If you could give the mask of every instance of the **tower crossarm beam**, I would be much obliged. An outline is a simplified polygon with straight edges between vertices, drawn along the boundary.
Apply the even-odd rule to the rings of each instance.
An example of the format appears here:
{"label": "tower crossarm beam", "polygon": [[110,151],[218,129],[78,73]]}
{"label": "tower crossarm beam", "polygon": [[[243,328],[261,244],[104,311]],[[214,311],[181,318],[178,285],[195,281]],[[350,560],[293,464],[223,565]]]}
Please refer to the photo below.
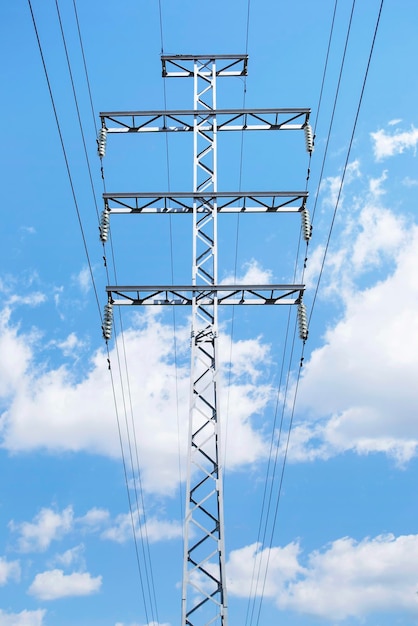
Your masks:
{"label": "tower crossarm beam", "polygon": [[290,305],[297,304],[302,300],[305,285],[301,284],[241,285],[225,285],[167,286],[107,286],[106,290],[110,301],[116,305],[193,305],[193,298],[198,306],[212,306],[216,298],[219,305]]}
{"label": "tower crossarm beam", "polygon": [[162,75],[164,78],[169,77],[194,77],[195,62],[199,62],[202,67],[199,71],[199,76],[212,77],[212,65],[216,61],[216,68],[215,73],[216,77],[231,76],[247,76],[248,55],[244,54],[234,55],[220,55],[161,55],[162,67]]}
{"label": "tower crossarm beam", "polygon": [[102,126],[110,133],[170,132],[193,132],[195,118],[200,119],[199,132],[213,132],[215,119],[218,131],[269,130],[302,130],[309,122],[310,108],[271,108],[267,109],[208,109],[161,111],[162,110],[142,111],[100,112]]}
{"label": "tower crossarm beam", "polygon": [[197,213],[211,214],[215,204],[218,213],[235,213],[239,212],[248,213],[290,213],[301,212],[305,207],[308,196],[308,191],[273,191],[223,192],[212,192],[184,192],[140,193],[107,193],[103,194],[105,209],[111,214],[148,213],[152,214],[169,213],[192,214],[194,205]]}

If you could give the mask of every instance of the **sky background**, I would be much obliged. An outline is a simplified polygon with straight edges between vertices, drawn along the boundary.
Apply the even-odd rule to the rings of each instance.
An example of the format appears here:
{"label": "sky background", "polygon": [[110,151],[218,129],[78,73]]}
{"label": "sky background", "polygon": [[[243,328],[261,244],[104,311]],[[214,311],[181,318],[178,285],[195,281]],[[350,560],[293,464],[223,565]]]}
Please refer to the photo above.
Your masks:
{"label": "sky background", "polygon": [[[72,192],[28,3],[18,0],[0,3],[2,221],[0,259],[0,626],[174,626],[180,623],[186,434],[188,417],[190,312],[134,308],[115,311],[117,344],[109,342],[113,389],[100,322],[108,283],[97,229],[103,188],[95,142],[101,111],[193,108],[193,81],[161,79],[160,53],[250,54],[248,79],[218,79],[218,107],[235,108],[246,108],[311,107],[316,139],[308,186],[314,233],[307,252],[305,302],[312,317],[299,385],[296,389],[302,345],[297,337],[292,350],[295,313],[283,307],[220,309],[221,403],[225,469],[225,523],[230,624],[413,626],[418,625],[418,507],[416,497],[418,469],[418,327],[417,112],[418,4],[412,0],[385,0],[353,142],[348,153],[381,0],[355,3],[338,96],[334,102],[353,2],[338,0],[323,94],[318,108],[335,0],[252,0],[249,11],[245,0],[212,1],[210,7],[187,0],[161,0],[161,19],[158,1],[78,1],[77,10],[93,100],[92,115],[72,0],[60,0],[59,7],[91,170],[90,178],[54,0],[31,0],[74,188]],[[113,251],[107,243],[105,252],[111,283],[189,283],[191,271],[191,216],[113,216],[111,224]],[[224,216],[219,221],[219,279],[228,282],[292,282],[296,258],[299,280],[306,251],[296,257],[300,227],[298,215]],[[305,190],[308,161],[302,133],[259,133],[219,135],[219,190]],[[104,164],[106,191],[186,191],[192,188],[192,141],[188,134],[161,135],[109,137]],[[134,423],[141,473],[132,472],[126,433]],[[133,540],[128,493],[138,537],[138,559]],[[316,298],[316,289],[332,222],[333,229]],[[290,437],[282,489],[280,482],[289,427]],[[126,472],[122,463],[117,417],[122,435]],[[83,236],[95,280],[92,284]]]}

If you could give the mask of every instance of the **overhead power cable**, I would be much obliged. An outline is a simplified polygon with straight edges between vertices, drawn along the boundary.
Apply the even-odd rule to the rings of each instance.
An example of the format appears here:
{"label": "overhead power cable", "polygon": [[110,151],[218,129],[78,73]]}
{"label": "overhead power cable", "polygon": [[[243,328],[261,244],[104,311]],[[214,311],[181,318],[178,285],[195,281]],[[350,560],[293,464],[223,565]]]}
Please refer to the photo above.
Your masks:
{"label": "overhead power cable", "polygon": [[99,220],[98,204],[94,187],[92,174],[89,157],[88,155],[84,132],[76,90],[67,47],[59,6],[58,0],[55,0],[55,2],[57,13],[60,29],[69,74],[78,121],[80,130],[89,178],[96,211],[97,219]]}
{"label": "overhead power cable", "polygon": [[373,37],[363,81],[356,113],[351,135],[348,149],[335,206],[326,244],[315,291],[309,318],[309,323],[311,319],[316,302],[319,288],[330,243],[336,216],[339,206],[349,160],[351,153],[354,137],[356,130],[369,71],[380,21],[384,3],[384,0],[381,0]]}
{"label": "overhead power cable", "polygon": [[[132,421],[137,463],[137,471],[135,471],[133,459],[133,455],[128,420],[119,353],[117,350],[120,379],[122,388],[122,394],[125,416],[125,421],[129,450],[130,463],[133,480],[136,503],[136,511],[143,555],[143,560],[152,616],[152,619],[158,618],[154,584],[153,579],[150,552],[146,524],[146,518],[142,488],[142,483],[140,482],[142,506],[142,516],[145,524],[141,524],[140,510],[138,494],[137,479],[141,479],[134,421],[132,416]],[[96,196],[93,183],[91,169],[88,155],[75,86],[63,26],[59,9],[58,0],[55,0],[60,27],[73,93],[79,123],[94,201],[98,220],[99,214]],[[73,4],[76,20],[80,46],[82,52],[84,69],[87,83],[92,113],[93,124],[96,131],[93,102],[83,44],[75,0],[73,0]],[[126,485],[131,518],[133,513],[129,490],[129,481]],[[128,391],[130,403],[132,410],[132,402],[130,394],[129,379],[125,352],[126,375],[128,382]],[[136,550],[138,552],[136,527],[134,523],[132,528]],[[126,471],[126,464],[124,456],[123,440],[121,439],[121,449],[125,473]],[[137,559],[138,568],[141,568],[141,561]],[[103,168],[102,170],[103,184],[105,184]],[[107,262],[105,264],[108,277]],[[142,571],[139,575],[142,579]],[[153,609],[155,605],[155,616]],[[151,586],[153,590],[151,594]]]}
{"label": "overhead power cable", "polygon": [[82,38],[77,9],[76,0],[73,0],[73,6],[75,15],[78,34],[83,63],[87,84],[90,104],[93,122],[97,135],[98,128],[96,124],[95,110],[94,108],[92,94],[86,60]]}
{"label": "overhead power cable", "polygon": [[28,4],[31,15],[33,25],[46,81],[51,102],[62,151],[64,159],[74,205],[81,234],[85,253],[88,265],[90,275],[95,295],[96,302],[98,309],[100,318],[102,321],[102,314],[90,258],[83,226],[74,185],[64,141],[51,84],[38,31],[36,21],[32,7],[31,0],[28,0]]}
{"label": "overhead power cable", "polygon": [[350,35],[356,0],[353,0],[351,10],[346,36],[344,48],[335,95],[334,99],[332,112],[328,129],[326,144],[322,162],[321,168],[314,205],[312,213],[312,223],[314,222],[318,199],[319,195],[319,191],[321,186],[326,159],[327,157],[329,144],[334,121],[335,114],[342,78]]}
{"label": "overhead power cable", "polygon": [[325,62],[324,67],[321,85],[320,92],[316,114],[315,118],[314,127],[314,136],[315,136],[320,112],[321,108],[323,92],[328,66],[329,57],[332,39],[333,37],[334,27],[337,8],[338,0],[335,0],[334,8],[333,13],[329,36]]}
{"label": "overhead power cable", "polygon": [[[54,97],[37,26],[36,20],[30,0],[28,0],[29,7],[39,50],[47,84],[64,158],[68,177],[82,237],[97,305],[101,322],[103,323],[101,309],[89,254],[83,226],[70,167]],[[56,8],[69,72],[73,93],[86,159],[97,215],[98,216],[97,204],[88,156],[85,139],[74,81],[61,17],[57,0],[56,1]],[[126,465],[123,453],[123,446],[121,438],[122,454],[126,484],[131,515],[131,519],[133,514],[130,498],[129,487],[126,470]],[[117,415],[118,429],[120,433],[120,426],[118,414]],[[83,51],[83,56],[86,74],[87,68]],[[114,384],[112,375],[112,385],[113,393],[115,394]],[[89,85],[90,101],[92,106],[91,91]],[[80,43],[82,47],[81,33],[79,29]],[[140,569],[140,561],[137,553],[137,561]],[[108,362],[110,366],[110,355],[108,350]],[[133,531],[135,536],[135,524],[133,524]],[[77,17],[77,25],[79,30],[78,15]],[[135,541],[136,552],[138,553],[137,546]],[[74,6],[76,12],[75,1]]]}
{"label": "overhead power cable", "polygon": [[[332,233],[332,230],[338,208],[345,176],[348,164],[356,129],[364,93],[372,57],[380,21],[384,0],[381,0],[380,6],[377,18],[372,42],[369,53],[368,59],[354,121],[348,150],[333,216],[326,247],[312,305],[309,320],[311,319],[313,312],[326,257]],[[281,473],[278,488],[276,502],[269,543],[262,591],[260,597],[256,624],[259,624],[267,577],[268,568],[275,530],[277,522],[278,512],[282,491],[284,475],[289,448],[290,439],[293,423],[296,404],[298,395],[302,364],[304,359],[305,341],[302,347],[300,364],[296,381],[288,430]],[[349,21],[351,25],[352,14]]]}
{"label": "overhead power cable", "polygon": [[123,440],[120,422],[118,406],[115,389],[115,384],[112,370],[110,362],[110,353],[107,341],[106,343],[107,353],[114,403],[114,407],[117,420],[118,435],[120,446],[122,453],[121,455],[125,481],[127,489],[127,493],[131,525],[134,541],[135,551],[138,571],[139,573],[141,590],[144,602],[144,610],[147,622],[149,623],[149,617],[147,603],[145,600],[146,595],[139,553],[138,544],[136,537],[136,527],[132,502],[129,485],[127,466],[125,458]]}

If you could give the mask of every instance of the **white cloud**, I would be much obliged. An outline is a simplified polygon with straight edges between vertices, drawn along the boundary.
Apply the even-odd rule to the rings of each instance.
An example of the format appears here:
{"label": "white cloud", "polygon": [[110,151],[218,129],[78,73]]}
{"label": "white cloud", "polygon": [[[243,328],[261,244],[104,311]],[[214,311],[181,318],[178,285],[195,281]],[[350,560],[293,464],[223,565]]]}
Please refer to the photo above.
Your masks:
{"label": "white cloud", "polygon": [[24,610],[19,613],[8,613],[0,609],[0,626],[43,626],[46,610],[41,609],[33,611]]}
{"label": "white cloud", "polygon": [[[367,289],[352,292],[345,304],[346,308],[343,318],[326,332],[324,345],[313,351],[303,370],[298,399],[298,410],[309,414],[316,426],[307,422],[296,428],[292,436],[292,457],[314,454],[310,442],[319,436],[323,443],[316,451],[319,456],[326,456],[349,449],[362,453],[380,451],[391,455],[402,463],[415,454],[418,446],[418,426],[415,407],[418,403],[418,390],[415,382],[418,377],[418,319],[415,306],[418,301],[418,279],[416,271],[416,252],[418,245],[418,227],[411,227],[408,239],[399,236],[400,248],[396,250],[396,270],[384,280]],[[390,235],[397,239],[395,227]],[[376,253],[372,243],[370,255]],[[305,436],[305,443],[298,451]],[[356,264],[356,254],[352,260]]]}
{"label": "white cloud", "polygon": [[402,184],[407,187],[413,187],[418,186],[418,179],[414,179],[409,177],[410,176],[406,176],[402,181]]}
{"label": "white cloud", "polygon": [[348,163],[345,171],[343,188],[340,191],[342,179],[342,175],[332,176],[323,179],[321,187],[321,192],[326,194],[325,198],[323,201],[325,207],[334,209],[338,199],[338,197],[340,206],[344,201],[344,196],[343,192],[346,187],[356,179],[361,178],[360,163],[358,159]]}
{"label": "white cloud", "polygon": [[60,554],[56,554],[52,562],[67,568],[71,566],[77,565],[83,570],[85,566],[84,555],[84,545],[80,544]]}
{"label": "white cloud", "polygon": [[299,580],[290,582],[279,594],[277,603],[282,608],[310,614],[323,619],[343,620],[350,616],[363,617],[370,613],[400,611],[418,613],[416,564],[418,556],[418,535],[402,536],[395,538],[392,534],[358,542],[347,537],[333,542],[322,551],[314,552],[309,555],[307,568]]}
{"label": "white cloud", "polygon": [[[300,546],[296,543],[291,543],[283,548],[277,547],[260,550],[260,544],[255,543],[243,548],[235,550],[230,553],[226,568],[229,594],[241,597],[259,596],[263,595],[267,598],[275,598],[279,590],[290,581],[295,579],[300,573],[304,572],[298,561]],[[258,586],[254,580],[258,580]]]}
{"label": "white cloud", "polygon": [[391,134],[387,133],[383,128],[371,134],[374,144],[373,148],[375,157],[378,161],[396,154],[401,154],[407,149],[413,149],[415,150],[418,143],[418,129],[413,126],[409,131],[401,131]]}
{"label": "white cloud", "polygon": [[30,345],[30,339],[23,342],[19,336],[19,328],[11,326],[10,321],[10,309],[6,308],[0,312],[0,355],[5,355],[0,360],[0,400],[5,399],[17,393],[28,369],[32,355]]}
{"label": "white cloud", "polygon": [[393,126],[397,125],[402,122],[402,119],[400,118],[397,118],[390,120],[388,123],[389,126]]}
{"label": "white cloud", "polygon": [[[396,611],[418,613],[416,563],[418,556],[418,535],[401,536],[385,535],[374,538],[366,538],[359,542],[347,537],[334,541],[319,551],[314,551],[305,557],[298,543],[291,543],[282,548],[276,547],[260,550],[260,545],[254,544],[231,552],[227,565],[227,574],[230,594],[241,597],[260,596],[262,591],[265,597],[275,602],[280,609],[292,610],[302,614],[312,615],[322,620],[339,621],[351,616],[362,618],[371,613]],[[258,589],[250,583],[260,572]],[[267,559],[269,559],[269,567],[263,590]]]}
{"label": "white cloud", "polygon": [[[360,453],[384,452],[403,464],[418,452],[418,425],[415,408],[418,404],[418,390],[415,382],[418,377],[418,317],[416,313],[418,298],[418,275],[416,271],[416,251],[418,247],[418,227],[383,205],[389,201],[384,193],[387,175],[384,171],[379,178],[361,182],[368,190],[360,195],[361,202],[345,214],[345,222],[329,251],[321,288],[322,297],[332,295],[342,308],[339,318],[326,330],[322,343],[305,359],[297,402],[297,417],[292,433],[289,459],[298,460],[325,458],[350,450]],[[322,248],[316,259],[316,268],[322,255]],[[313,282],[313,274],[308,279]]]}
{"label": "white cloud", "polygon": [[102,580],[102,576],[92,577],[88,572],[82,573],[77,572],[66,575],[61,569],[54,569],[37,574],[28,591],[32,595],[41,600],[54,600],[59,598],[91,595],[98,592],[101,588]]}
{"label": "white cloud", "polygon": [[75,522],[86,530],[93,532],[98,530],[108,523],[110,518],[110,514],[108,510],[94,507],[87,512],[84,516],[76,518]]}
{"label": "white cloud", "polygon": [[247,284],[251,285],[258,284],[266,284],[272,282],[272,273],[270,270],[262,268],[258,261],[254,259],[244,264],[244,272],[235,276],[232,274],[227,275],[222,279],[221,284],[231,285],[232,284]]}
{"label": "white cloud", "polygon": [[77,356],[80,350],[85,347],[85,343],[77,337],[76,333],[72,332],[66,339],[60,342],[55,342],[55,344],[62,352],[64,356],[69,357],[73,356]]}
{"label": "white cloud", "polygon": [[3,557],[0,557],[0,586],[7,584],[10,580],[19,581],[21,572],[20,565],[18,561],[7,561],[7,559]]}
{"label": "white cloud", "polygon": [[73,277],[74,282],[77,284],[83,294],[87,294],[90,290],[92,286],[91,274],[89,269],[86,265],[86,267],[82,268],[78,274]]}
{"label": "white cloud", "polygon": [[48,508],[44,508],[37,514],[32,522],[28,522],[16,523],[12,520],[9,524],[11,530],[19,534],[18,541],[18,549],[22,552],[41,552],[48,549],[52,541],[59,539],[64,535],[71,531],[73,526],[73,508],[69,506],[60,513]]}
{"label": "white cloud", "polygon": [[260,363],[270,363],[269,346],[262,343],[262,338],[252,339],[243,341],[239,340],[231,342],[230,337],[224,336],[220,345],[219,356],[221,366],[230,365],[232,373],[237,377],[243,376],[248,377],[252,383],[259,379],[261,374]]}
{"label": "white cloud", "polygon": [[10,295],[6,302],[8,306],[16,305],[16,304],[20,305],[37,306],[45,302],[47,298],[45,294],[41,292],[33,292],[25,296],[14,294]]}
{"label": "white cloud", "polygon": [[[0,350],[0,368],[11,381],[5,388],[13,397],[0,418],[0,430],[4,447],[11,451],[20,451],[37,449],[84,451],[119,457],[120,451],[114,405],[106,354],[101,348],[91,356],[89,371],[79,383],[68,365],[51,369],[37,363],[36,344],[5,318],[0,336],[0,342],[7,343],[7,350]],[[130,380],[141,380],[141,385],[131,385],[132,404],[141,464],[143,485],[146,490],[172,494],[179,482],[179,447],[184,461],[188,429],[189,377],[189,328],[178,328],[177,353],[180,361],[176,366],[173,362],[173,330],[170,324],[165,325],[154,311],[137,317],[136,325],[124,334]],[[257,370],[265,366],[266,348],[261,345],[261,340],[242,341],[234,346],[230,394],[230,420],[236,433],[227,457],[233,467],[259,459],[265,452],[262,427],[254,422],[271,399],[271,388],[257,384]],[[121,394],[117,370],[113,369],[119,415],[124,429],[124,401]],[[111,352],[112,363],[118,363],[114,348]],[[221,395],[221,402],[226,406],[226,394]],[[126,446],[126,432],[122,432]],[[126,379],[123,392],[127,392]],[[6,354],[14,355],[11,360]]]}
{"label": "white cloud", "polygon": [[139,525],[138,512],[134,511],[132,517],[130,513],[126,514],[121,514],[117,516],[114,523],[102,533],[101,538],[111,540],[120,543],[125,543],[133,538],[133,532],[132,523],[134,525],[137,536],[147,537],[150,542],[165,541],[182,537],[182,526],[177,522],[163,520],[159,520],[154,517],[148,517],[146,524]]}

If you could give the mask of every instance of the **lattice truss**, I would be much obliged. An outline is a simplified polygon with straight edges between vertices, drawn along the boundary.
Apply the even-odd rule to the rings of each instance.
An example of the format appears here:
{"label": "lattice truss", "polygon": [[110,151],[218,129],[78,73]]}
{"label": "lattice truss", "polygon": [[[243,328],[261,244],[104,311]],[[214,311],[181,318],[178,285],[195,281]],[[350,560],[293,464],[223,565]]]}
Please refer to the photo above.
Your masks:
{"label": "lattice truss", "polygon": [[245,76],[247,72],[247,55],[175,56],[162,55],[162,77],[193,77],[194,89],[194,108],[190,111],[101,112],[102,127],[98,137],[99,155],[104,156],[107,133],[193,131],[193,191],[170,193],[105,193],[100,237],[106,241],[111,213],[191,213],[193,221],[193,251],[192,284],[176,286],[116,285],[107,287],[108,299],[105,310],[104,335],[108,340],[111,329],[112,305],[192,305],[192,353],[184,563],[182,601],[182,626],[226,625],[227,621],[222,475],[220,460],[220,431],[217,380],[218,304],[298,304],[300,334],[303,340],[307,337],[306,313],[302,300],[305,285],[218,285],[217,248],[218,214],[234,212],[292,212],[301,214],[303,237],[308,241],[311,234],[309,215],[306,207],[307,191],[217,192],[217,133],[226,130],[304,130],[307,148],[310,153],[313,148],[308,109],[232,109],[217,111],[216,106],[217,77]]}

